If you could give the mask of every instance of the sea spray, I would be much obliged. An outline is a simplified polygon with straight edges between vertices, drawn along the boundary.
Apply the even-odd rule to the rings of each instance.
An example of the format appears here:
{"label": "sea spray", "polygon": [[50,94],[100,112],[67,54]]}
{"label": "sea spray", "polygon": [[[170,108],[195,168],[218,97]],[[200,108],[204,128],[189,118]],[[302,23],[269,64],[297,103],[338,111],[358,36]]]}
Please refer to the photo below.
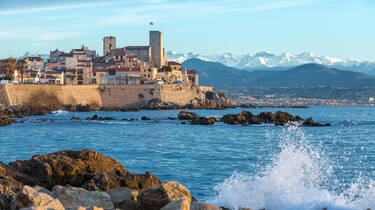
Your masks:
{"label": "sea spray", "polygon": [[[237,209],[243,207],[247,207],[256,209],[279,210],[321,210],[325,208],[332,210],[343,210],[375,208],[375,182],[371,180],[367,182],[360,176],[357,181],[346,188],[340,186],[340,181],[334,177],[334,162],[327,157],[322,146],[310,145],[307,141],[300,127],[292,125],[285,128],[278,137],[280,141],[279,146],[279,152],[270,157],[270,164],[267,165],[254,176],[234,172],[232,176],[228,178],[214,188],[216,192],[216,197],[210,202],[233,209]],[[341,192],[337,192],[331,189],[341,189]],[[266,134],[269,138],[273,135]]]}

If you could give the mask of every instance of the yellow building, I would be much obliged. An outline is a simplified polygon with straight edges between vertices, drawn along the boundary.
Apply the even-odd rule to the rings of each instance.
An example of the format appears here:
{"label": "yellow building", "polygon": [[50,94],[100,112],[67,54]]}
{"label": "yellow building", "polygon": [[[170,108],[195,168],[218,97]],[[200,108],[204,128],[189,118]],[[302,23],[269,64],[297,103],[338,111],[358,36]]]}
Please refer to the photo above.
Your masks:
{"label": "yellow building", "polygon": [[172,61],[168,61],[168,66],[171,67],[172,70],[181,70],[182,69],[182,65],[179,63]]}

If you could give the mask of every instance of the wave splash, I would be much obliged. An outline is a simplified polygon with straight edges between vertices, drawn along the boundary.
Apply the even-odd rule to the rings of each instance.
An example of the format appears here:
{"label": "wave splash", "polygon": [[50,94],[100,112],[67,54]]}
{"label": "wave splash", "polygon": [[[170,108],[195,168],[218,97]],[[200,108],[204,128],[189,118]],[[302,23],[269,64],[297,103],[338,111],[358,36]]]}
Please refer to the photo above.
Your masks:
{"label": "wave splash", "polygon": [[296,126],[289,126],[283,130],[282,134],[279,136],[280,140],[279,146],[280,152],[271,158],[271,163],[265,167],[259,172],[253,176],[248,175],[235,172],[233,175],[215,187],[216,196],[211,202],[231,209],[248,208],[272,210],[321,210],[326,208],[328,210],[355,210],[371,208],[375,208],[375,181],[371,180],[365,184],[365,180],[360,177],[348,187],[342,189],[339,193],[334,190],[329,190],[328,188],[340,189],[340,181],[334,177],[332,163],[326,157],[322,151],[307,144],[302,131]]}
{"label": "wave splash", "polygon": [[52,114],[59,115],[65,115],[70,113],[71,112],[60,110],[55,110],[57,111],[53,111]]}

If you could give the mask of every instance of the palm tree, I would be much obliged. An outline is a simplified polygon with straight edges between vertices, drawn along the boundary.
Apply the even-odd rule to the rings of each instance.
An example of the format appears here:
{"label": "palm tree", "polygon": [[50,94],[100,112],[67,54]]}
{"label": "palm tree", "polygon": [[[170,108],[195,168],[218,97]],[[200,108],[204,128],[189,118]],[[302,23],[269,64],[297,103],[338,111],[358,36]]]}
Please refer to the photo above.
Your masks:
{"label": "palm tree", "polygon": [[27,63],[25,59],[21,59],[17,61],[16,69],[17,69],[21,76],[21,82],[24,82],[24,74],[27,69],[27,65],[26,65]]}

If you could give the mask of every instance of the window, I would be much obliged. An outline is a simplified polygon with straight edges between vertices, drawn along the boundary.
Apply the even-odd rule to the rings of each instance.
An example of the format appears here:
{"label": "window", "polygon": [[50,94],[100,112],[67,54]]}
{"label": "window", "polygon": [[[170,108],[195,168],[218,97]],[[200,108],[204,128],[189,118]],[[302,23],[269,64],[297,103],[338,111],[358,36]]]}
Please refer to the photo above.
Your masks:
{"label": "window", "polygon": [[96,75],[95,71],[93,74],[94,78]]}
{"label": "window", "polygon": [[125,73],[125,76],[126,78],[129,77],[128,73]]}
{"label": "window", "polygon": [[115,75],[116,73],[117,72],[113,69],[109,70],[108,74],[109,72],[109,75]]}
{"label": "window", "polygon": [[82,75],[78,75],[78,79],[77,77],[78,80],[83,80],[83,76]]}
{"label": "window", "polygon": [[82,81],[78,81],[78,85],[82,85],[83,84]]}
{"label": "window", "polygon": [[83,69],[78,69],[78,74],[83,74]]}
{"label": "window", "polygon": [[96,78],[93,78],[92,80],[92,84],[96,84]]}

